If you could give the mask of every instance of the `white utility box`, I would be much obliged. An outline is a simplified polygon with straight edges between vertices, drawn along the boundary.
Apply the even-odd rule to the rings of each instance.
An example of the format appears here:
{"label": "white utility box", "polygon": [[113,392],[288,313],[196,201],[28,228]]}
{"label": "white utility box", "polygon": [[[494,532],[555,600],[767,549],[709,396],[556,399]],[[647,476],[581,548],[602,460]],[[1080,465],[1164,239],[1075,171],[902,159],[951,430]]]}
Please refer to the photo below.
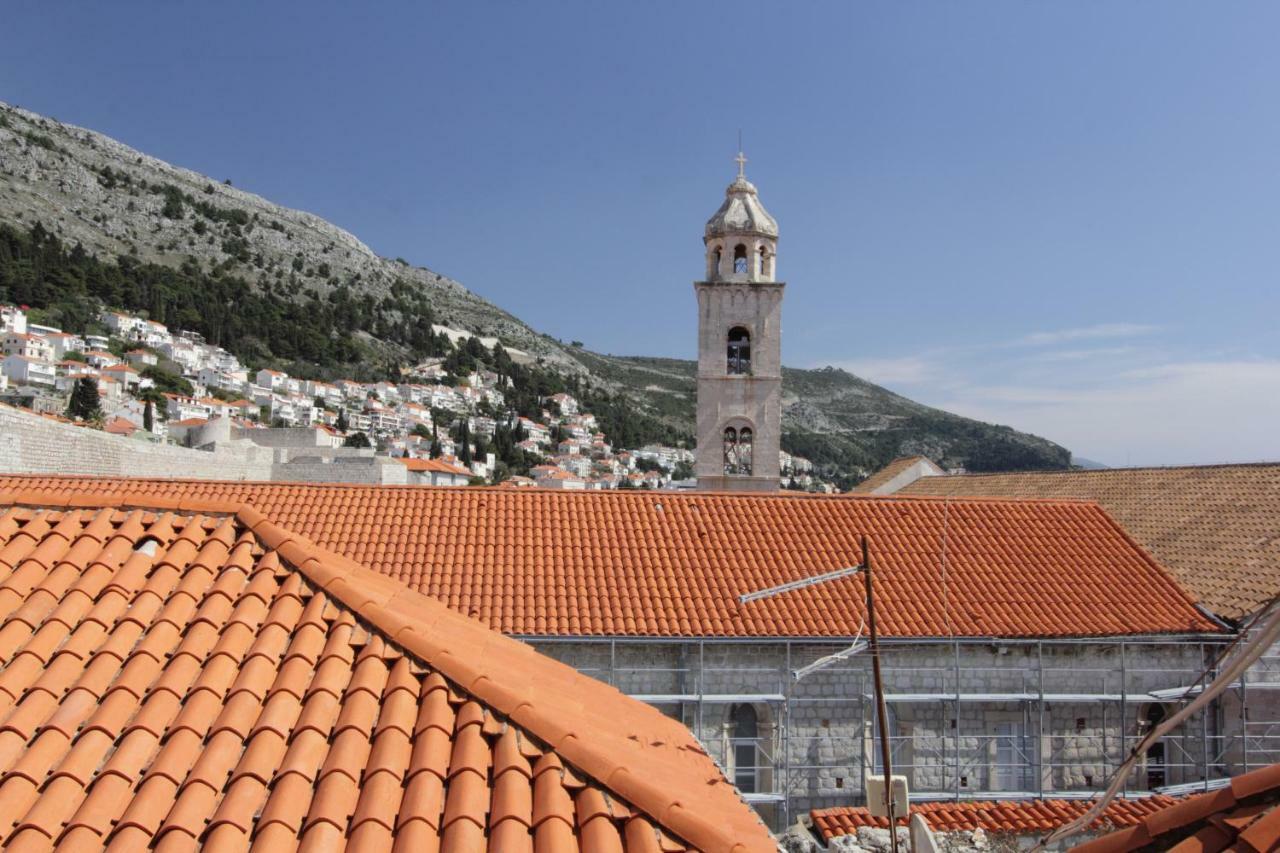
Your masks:
{"label": "white utility box", "polygon": [[[888,817],[885,794],[885,779],[883,774],[875,774],[867,776],[867,802],[870,815],[877,817]],[[905,776],[897,775],[892,775],[890,779],[893,801],[893,808],[895,819],[907,818],[909,811],[909,801],[907,780]]]}

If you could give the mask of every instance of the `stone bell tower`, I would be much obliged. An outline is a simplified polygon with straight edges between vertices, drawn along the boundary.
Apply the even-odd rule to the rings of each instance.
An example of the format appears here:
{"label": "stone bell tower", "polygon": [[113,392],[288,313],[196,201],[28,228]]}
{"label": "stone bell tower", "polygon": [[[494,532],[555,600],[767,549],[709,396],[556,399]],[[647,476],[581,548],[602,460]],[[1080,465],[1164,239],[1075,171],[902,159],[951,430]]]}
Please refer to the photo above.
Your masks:
{"label": "stone bell tower", "polygon": [[780,312],[785,284],[776,280],[777,223],[762,206],[755,187],[744,177],[745,156],[738,152],[738,176],[727,188],[725,201],[705,225],[706,280],[694,282],[699,314],[697,392],[697,447],[695,471],[699,489],[765,492],[779,489],[780,411],[781,370],[780,359]]}

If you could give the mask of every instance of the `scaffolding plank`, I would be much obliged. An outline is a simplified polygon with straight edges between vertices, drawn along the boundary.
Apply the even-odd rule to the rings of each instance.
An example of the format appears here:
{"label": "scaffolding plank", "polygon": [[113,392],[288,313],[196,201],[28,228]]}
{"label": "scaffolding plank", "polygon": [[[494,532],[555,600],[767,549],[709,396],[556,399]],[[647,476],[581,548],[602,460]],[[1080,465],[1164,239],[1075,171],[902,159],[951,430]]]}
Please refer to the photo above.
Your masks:
{"label": "scaffolding plank", "polygon": [[671,704],[684,702],[729,703],[785,702],[786,697],[782,694],[642,694],[628,693],[628,697],[652,704]]}

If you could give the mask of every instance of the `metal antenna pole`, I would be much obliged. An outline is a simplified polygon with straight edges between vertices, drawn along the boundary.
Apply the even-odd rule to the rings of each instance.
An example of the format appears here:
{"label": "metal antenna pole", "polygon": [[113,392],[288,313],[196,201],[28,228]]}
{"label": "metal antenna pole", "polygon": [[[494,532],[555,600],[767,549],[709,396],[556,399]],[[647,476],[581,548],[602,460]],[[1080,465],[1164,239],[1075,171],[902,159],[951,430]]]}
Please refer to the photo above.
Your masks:
{"label": "metal antenna pole", "polygon": [[862,566],[864,570],[869,634],[869,646],[872,657],[874,687],[881,744],[881,755],[884,774],[884,790],[892,853],[898,853],[897,831],[892,784],[891,752],[887,722],[887,709],[884,696],[874,603],[872,567],[869,557],[867,537],[861,536]]}

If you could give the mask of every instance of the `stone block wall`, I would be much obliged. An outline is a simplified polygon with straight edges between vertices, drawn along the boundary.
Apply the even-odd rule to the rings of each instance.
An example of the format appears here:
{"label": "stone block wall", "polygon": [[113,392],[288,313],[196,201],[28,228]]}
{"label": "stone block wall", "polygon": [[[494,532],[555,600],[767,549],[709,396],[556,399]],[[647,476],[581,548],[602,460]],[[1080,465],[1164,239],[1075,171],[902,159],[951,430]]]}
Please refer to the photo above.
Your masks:
{"label": "stone block wall", "polygon": [[[1122,720],[1118,697],[1122,686],[1118,643],[1013,643],[971,642],[952,644],[894,642],[882,647],[883,676],[890,707],[891,743],[895,772],[907,775],[913,793],[970,796],[983,792],[1077,792],[1099,788],[1139,735],[1148,704],[1129,701]],[[776,769],[760,775],[760,789],[785,793],[786,806],[757,805],[767,820],[784,822],[809,809],[862,803],[865,773],[876,767],[870,658],[864,652],[795,680],[790,672],[846,647],[822,643],[532,641],[538,649],[630,694],[644,696],[669,715],[687,724],[731,777],[734,773],[732,710],[736,702],[750,701],[756,712],[761,762]],[[1125,680],[1131,693],[1182,686],[1203,668],[1205,651],[1197,643],[1140,645],[1126,644]],[[1165,785],[1199,780],[1204,768],[1201,721],[1198,717],[1166,740]],[[1131,789],[1145,789],[1147,768],[1141,765],[1131,777]],[[965,699],[958,703],[939,695],[954,695],[958,686]],[[1217,718],[1204,719],[1212,740]],[[1039,702],[1043,666],[1045,702]],[[1016,694],[1015,700],[981,694]],[[1113,696],[1104,702],[1088,694]]]}
{"label": "stone block wall", "polygon": [[216,453],[131,439],[56,421],[14,408],[0,406],[0,473],[74,475],[266,480],[271,479],[271,451],[259,448],[220,448]]}
{"label": "stone block wall", "polygon": [[244,440],[227,440],[224,419],[213,419],[207,432],[196,439],[208,449],[196,449],[134,439],[57,421],[15,408],[0,405],[0,473],[93,476],[349,483],[395,485],[408,484],[408,468],[385,457],[375,457],[371,450],[312,448],[308,451],[267,448]]}

